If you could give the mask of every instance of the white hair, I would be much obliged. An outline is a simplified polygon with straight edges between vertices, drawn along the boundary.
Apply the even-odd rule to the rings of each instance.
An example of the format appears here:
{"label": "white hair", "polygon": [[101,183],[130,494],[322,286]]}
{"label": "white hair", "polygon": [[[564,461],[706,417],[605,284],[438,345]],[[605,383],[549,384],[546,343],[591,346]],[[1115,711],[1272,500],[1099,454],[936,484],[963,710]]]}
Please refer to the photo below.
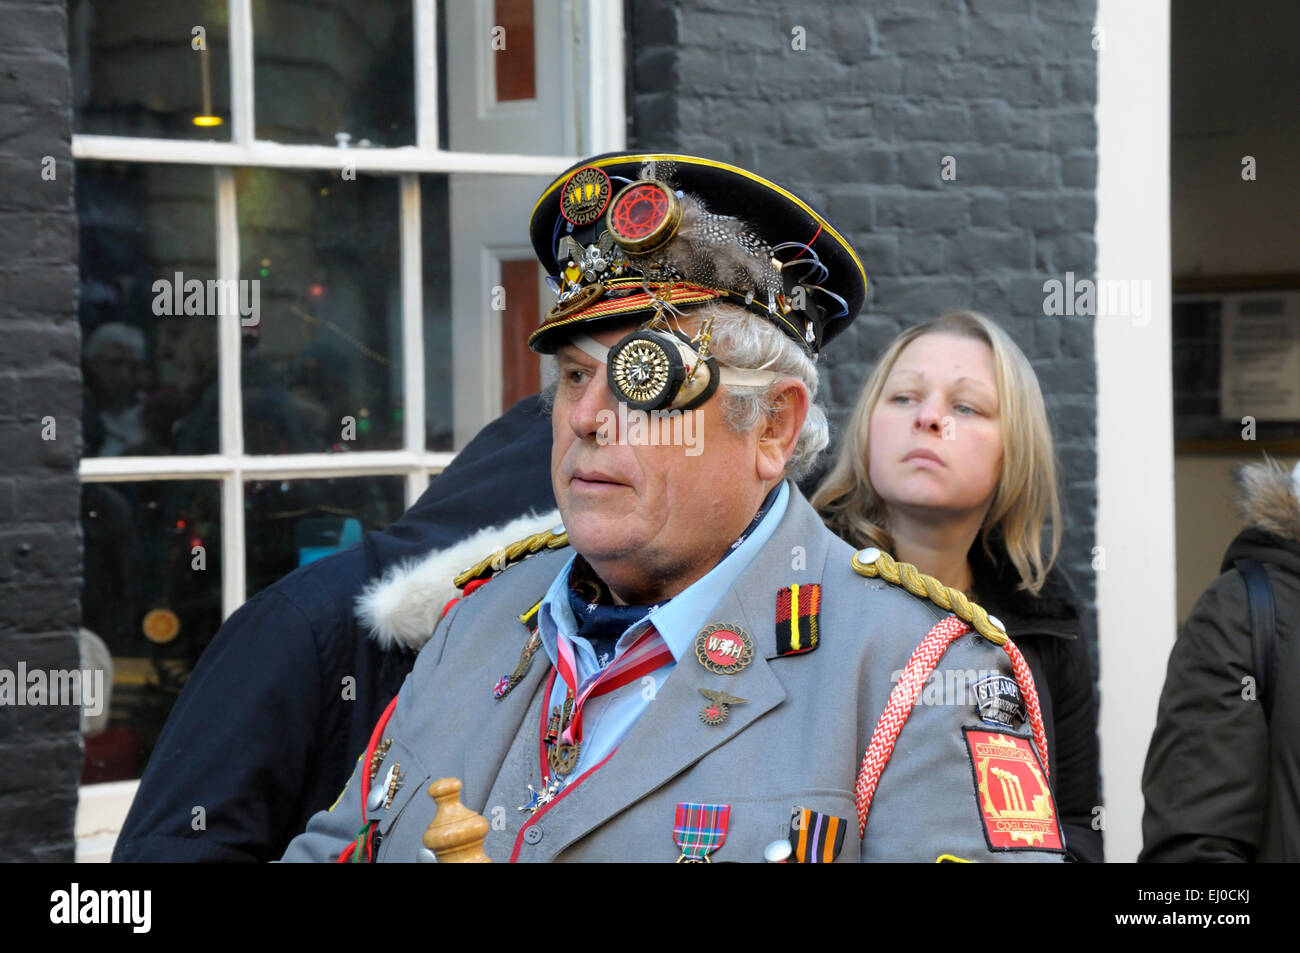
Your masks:
{"label": "white hair", "polygon": [[793,378],[802,382],[809,392],[809,408],[793,452],[787,463],[787,475],[797,481],[810,471],[818,456],[829,444],[829,427],[825,410],[817,401],[820,380],[815,363],[802,346],[772,323],[734,304],[718,303],[701,310],[700,320],[714,319],[709,348],[724,365],[741,369],[763,369],[779,374],[778,380],[763,386],[724,385],[724,417],[736,432],[745,434],[778,411],[773,391],[779,380]]}
{"label": "white hair", "polygon": [[128,348],[138,360],[144,360],[146,353],[146,341],[144,333],[137,327],[118,322],[108,322],[99,326],[87,337],[83,346],[83,357],[87,360],[93,360],[114,343]]}

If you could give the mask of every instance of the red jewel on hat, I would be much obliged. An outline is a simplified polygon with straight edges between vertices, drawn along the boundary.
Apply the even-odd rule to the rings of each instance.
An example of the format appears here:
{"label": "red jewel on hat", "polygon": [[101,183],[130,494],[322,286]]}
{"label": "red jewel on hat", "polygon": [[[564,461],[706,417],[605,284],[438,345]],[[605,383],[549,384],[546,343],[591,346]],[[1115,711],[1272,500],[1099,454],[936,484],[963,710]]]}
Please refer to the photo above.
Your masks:
{"label": "red jewel on hat", "polygon": [[681,205],[672,189],[660,182],[652,180],[642,180],[627,186],[613,199],[606,217],[606,225],[616,242],[631,252],[644,254],[659,249],[673,238],[681,221]]}

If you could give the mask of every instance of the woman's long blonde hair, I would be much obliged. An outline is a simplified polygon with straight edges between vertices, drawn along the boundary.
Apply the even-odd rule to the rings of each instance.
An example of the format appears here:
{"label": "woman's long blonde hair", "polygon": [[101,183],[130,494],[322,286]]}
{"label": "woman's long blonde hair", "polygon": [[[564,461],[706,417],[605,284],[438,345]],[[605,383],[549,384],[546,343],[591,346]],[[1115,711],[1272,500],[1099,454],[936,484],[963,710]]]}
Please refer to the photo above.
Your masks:
{"label": "woman's long blonde hair", "polygon": [[[899,333],[880,358],[861,393],[834,466],[810,499],[831,529],[853,545],[893,550],[884,503],[877,495],[869,478],[868,424],[896,360],[906,346],[925,334],[947,334],[979,340],[989,346],[993,355],[1004,453],[997,488],[979,536],[985,551],[992,555],[989,540],[994,529],[1000,529],[1005,550],[1021,579],[1019,587],[1037,595],[1058,554],[1061,541],[1061,518],[1053,441],[1038,380],[1025,355],[1005,331],[987,317],[971,311],[953,311]],[[1043,528],[1050,521],[1050,550],[1043,554]]]}

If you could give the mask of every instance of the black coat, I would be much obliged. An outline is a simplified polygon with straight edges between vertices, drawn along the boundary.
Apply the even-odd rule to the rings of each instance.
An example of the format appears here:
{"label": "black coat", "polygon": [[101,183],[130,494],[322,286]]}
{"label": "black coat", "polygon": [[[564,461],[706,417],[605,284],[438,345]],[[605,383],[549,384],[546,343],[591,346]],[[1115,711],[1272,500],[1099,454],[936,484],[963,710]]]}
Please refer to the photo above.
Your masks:
{"label": "black coat", "polygon": [[[1300,861],[1300,694],[1295,691],[1300,665],[1300,505],[1285,473],[1253,466],[1254,479],[1246,481],[1248,526],[1231,544],[1222,563],[1222,574],[1206,589],[1181,628],[1172,651],[1143,775],[1144,810],[1142,862]],[[1244,579],[1233,563],[1244,556],[1262,563],[1274,593],[1276,626],[1276,674],[1271,721],[1245,680],[1254,674],[1249,607]]]}
{"label": "black coat", "polygon": [[995,542],[996,559],[989,560],[978,539],[969,554],[979,604],[1003,622],[1013,642],[1019,647],[1033,675],[1047,735],[1051,786],[1056,799],[1070,856],[1077,861],[1098,862],[1104,861],[1099,768],[1098,716],[1091,665],[1082,633],[1078,599],[1064,574],[1053,568],[1038,597],[1015,588],[1020,577]]}
{"label": "black coat", "polygon": [[368,532],[362,542],[295,570],[248,601],[227,620],[200,659],[158,740],[114,850],[114,861],[259,861],[277,858],[314,813],[329,806],[340,792],[383,709],[395,695],[414,663],[414,651],[393,641],[383,648],[356,619],[354,602],[365,585],[404,561],[447,547],[475,531],[531,511],[550,511],[554,506],[549,470],[551,427],[535,396],[520,402],[478,434],[400,519],[382,532]]}

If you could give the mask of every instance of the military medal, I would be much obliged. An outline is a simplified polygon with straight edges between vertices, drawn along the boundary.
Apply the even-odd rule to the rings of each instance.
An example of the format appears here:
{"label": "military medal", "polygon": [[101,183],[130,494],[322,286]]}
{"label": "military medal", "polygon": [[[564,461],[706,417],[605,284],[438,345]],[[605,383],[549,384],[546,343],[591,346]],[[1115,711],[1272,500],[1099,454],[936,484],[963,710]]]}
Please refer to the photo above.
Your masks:
{"label": "military medal", "polygon": [[369,772],[370,780],[373,782],[386,755],[392,744],[392,738],[388,738],[378,745],[372,755],[369,768]]}
{"label": "military medal", "polygon": [[530,815],[534,814],[543,806],[553,801],[561,788],[562,784],[561,779],[551,782],[549,777],[543,777],[541,790],[535,790],[531,784],[527,785],[531,796],[529,804],[516,808],[520,811],[528,811]]}
{"label": "military medal", "polygon": [[718,726],[725,722],[729,714],[729,705],[744,703],[748,700],[723,692],[700,688],[700,692],[709,702],[699,712],[700,719],[705,725]]}
{"label": "military medal", "polygon": [[846,820],[800,807],[794,807],[791,816],[789,842],[792,849],[794,861],[798,863],[829,863],[834,861],[842,849],[847,824]]}
{"label": "military medal", "polygon": [[371,787],[366,806],[367,811],[372,814],[376,812],[382,807],[386,810],[390,807],[393,798],[402,785],[401,772],[401,762],[395,762],[390,768],[381,785]]}
{"label": "military medal", "polygon": [[715,674],[727,675],[739,673],[752,662],[754,655],[754,646],[751,638],[740,626],[728,623],[710,624],[698,634],[695,643],[696,658],[704,667]]}
{"label": "military medal", "polygon": [[677,863],[708,863],[710,854],[721,848],[725,842],[729,826],[730,805],[707,804],[680,802],[676,806],[676,816],[673,834],[675,844],[683,850]]}
{"label": "military medal", "polygon": [[494,688],[494,697],[498,700],[503,698],[523,679],[529,668],[534,655],[541,644],[541,639],[535,629],[531,634],[521,653],[515,668],[510,674],[499,679]]}
{"label": "military medal", "polygon": [[659,669],[673,660],[672,653],[655,628],[651,625],[634,643],[578,691],[577,665],[571,640],[562,634],[556,640],[556,670],[568,688],[563,708],[553,708],[544,733],[546,760],[542,770],[560,778],[567,777],[578,765],[582,742],[582,711],[587,699],[611,692]]}

